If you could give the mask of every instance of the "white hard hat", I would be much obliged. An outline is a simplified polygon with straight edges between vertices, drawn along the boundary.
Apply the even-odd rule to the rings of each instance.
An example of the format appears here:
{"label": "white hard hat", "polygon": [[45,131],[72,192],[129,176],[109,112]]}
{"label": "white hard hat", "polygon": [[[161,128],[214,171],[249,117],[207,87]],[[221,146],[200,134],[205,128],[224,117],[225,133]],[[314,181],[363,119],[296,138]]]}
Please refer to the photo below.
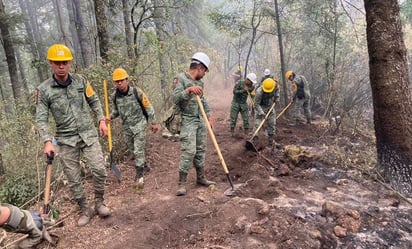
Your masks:
{"label": "white hard hat", "polygon": [[270,70],[269,69],[265,69],[264,72],[264,74],[265,76],[270,75]]}
{"label": "white hard hat", "polygon": [[194,54],[191,59],[194,60],[195,60],[203,64],[206,68],[207,70],[209,67],[210,61],[209,57],[204,53],[202,52],[198,52]]}
{"label": "white hard hat", "polygon": [[255,73],[251,73],[247,74],[246,78],[253,82],[255,85],[257,82],[257,77]]}

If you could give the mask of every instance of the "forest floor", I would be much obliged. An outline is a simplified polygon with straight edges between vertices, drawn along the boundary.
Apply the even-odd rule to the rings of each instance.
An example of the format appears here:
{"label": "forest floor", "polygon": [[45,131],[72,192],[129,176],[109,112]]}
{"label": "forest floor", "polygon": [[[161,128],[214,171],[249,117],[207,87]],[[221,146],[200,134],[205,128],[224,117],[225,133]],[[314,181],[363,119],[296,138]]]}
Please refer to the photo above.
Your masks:
{"label": "forest floor", "polygon": [[[273,149],[266,147],[267,140],[263,130],[256,145],[259,149],[258,153],[246,150],[245,143],[252,135],[244,135],[239,127],[234,138],[229,131],[229,112],[232,90],[221,89],[218,96],[208,96],[213,115],[215,135],[235,186],[239,188],[234,196],[227,196],[223,193],[230,187],[217,153],[209,136],[206,160],[206,176],[217,183],[215,188],[206,188],[195,185],[195,169],[191,169],[188,179],[186,196],[176,197],[180,152],[180,143],[163,137],[161,132],[154,134],[149,132],[147,146],[147,157],[151,170],[145,178],[145,188],[137,193],[134,186],[135,171],[130,161],[117,164],[122,173],[122,181],[118,184],[112,172],[108,172],[106,203],[112,210],[112,215],[105,219],[95,216],[88,225],[80,228],[76,226],[78,211],[66,186],[55,194],[53,207],[58,208],[64,221],[50,232],[58,237],[57,248],[131,249],[170,248],[246,249],[257,248],[412,248],[412,205],[356,167],[351,168],[347,165],[364,165],[368,158],[366,151],[374,146],[373,131],[361,135],[343,131],[333,134],[333,126],[317,117],[311,125],[289,126],[290,121],[284,116],[278,120],[276,135],[277,146]],[[91,177],[85,179],[85,185],[92,201]],[[38,248],[51,248],[44,241]],[[238,127],[242,124],[239,116]]]}

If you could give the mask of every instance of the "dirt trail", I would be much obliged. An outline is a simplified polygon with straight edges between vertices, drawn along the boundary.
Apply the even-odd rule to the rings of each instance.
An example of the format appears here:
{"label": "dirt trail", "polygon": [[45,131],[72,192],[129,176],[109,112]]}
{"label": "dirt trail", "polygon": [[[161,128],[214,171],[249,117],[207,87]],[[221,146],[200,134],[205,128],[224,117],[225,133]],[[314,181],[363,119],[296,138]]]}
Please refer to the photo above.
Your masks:
{"label": "dirt trail", "polygon": [[[345,170],[324,160],[325,144],[329,144],[335,137],[325,136],[325,125],[319,120],[315,120],[314,125],[296,128],[288,126],[285,117],[278,120],[276,140],[281,146],[274,151],[265,148],[259,154],[245,150],[245,140],[249,138],[238,131],[236,137],[230,137],[228,118],[231,90],[219,89],[219,96],[207,96],[213,111],[215,135],[234,182],[244,184],[236,197],[227,197],[222,193],[230,187],[212,143],[209,138],[206,161],[206,176],[217,183],[216,188],[204,188],[195,185],[195,169],[190,170],[187,187],[188,195],[176,198],[180,144],[163,138],[160,134],[148,135],[148,160],[152,169],[147,176],[144,190],[137,194],[133,188],[134,170],[131,165],[119,165],[124,179],[119,185],[109,172],[106,201],[114,214],[108,219],[94,218],[90,224],[79,229],[75,225],[77,215],[70,216],[61,227],[53,230],[60,238],[57,248],[143,248],[283,248],[412,248],[412,207],[390,193],[380,185],[364,177],[356,171]],[[63,214],[73,207],[66,189],[59,193],[60,201],[54,203]],[[305,150],[294,162],[285,156],[284,148],[289,145],[298,145]],[[266,143],[264,134],[257,146],[263,149]],[[357,149],[367,145],[369,141],[355,141],[360,145]],[[39,248],[47,248],[43,243]]]}

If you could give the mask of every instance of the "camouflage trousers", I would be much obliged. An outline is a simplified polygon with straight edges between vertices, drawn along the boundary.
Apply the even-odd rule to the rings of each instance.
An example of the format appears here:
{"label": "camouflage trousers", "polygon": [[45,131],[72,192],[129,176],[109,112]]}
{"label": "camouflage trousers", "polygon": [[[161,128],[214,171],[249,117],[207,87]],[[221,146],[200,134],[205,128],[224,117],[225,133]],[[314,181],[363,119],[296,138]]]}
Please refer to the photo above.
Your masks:
{"label": "camouflage trousers", "polygon": [[247,103],[239,103],[235,101],[232,101],[230,113],[230,127],[235,129],[238,116],[239,112],[240,113],[243,120],[243,128],[245,129],[249,129],[249,126],[248,107]]}
{"label": "camouflage trousers", "polygon": [[80,162],[82,154],[86,160],[86,163],[89,168],[93,178],[94,192],[104,192],[104,188],[107,175],[104,162],[101,145],[98,141],[94,143],[89,146],[84,143],[84,141],[81,141],[74,147],[62,144],[60,144],[59,153],[60,158],[63,165],[63,170],[68,180],[68,185],[71,190],[73,194],[75,199],[86,198],[86,195],[83,187],[81,173],[81,167]]}
{"label": "camouflage trousers", "polygon": [[[266,121],[265,120],[266,130],[268,135],[273,135],[275,134],[276,126],[276,113],[274,108],[271,113],[269,115]],[[255,119],[253,132],[255,132],[258,127],[264,118],[267,112],[270,108],[269,106],[268,108],[264,108],[263,111],[266,113],[263,115],[258,115],[255,111]]]}
{"label": "camouflage trousers", "polygon": [[293,118],[294,116],[295,120],[299,120],[301,115],[301,109],[303,108],[306,119],[309,120],[311,119],[311,113],[310,108],[311,110],[310,102],[310,98],[306,99],[306,98],[301,99],[297,98],[296,99],[294,102],[293,113]]}
{"label": "camouflage trousers", "polygon": [[140,122],[137,127],[137,131],[136,132],[132,132],[132,131],[128,129],[124,129],[124,133],[126,140],[127,146],[130,151],[132,151],[135,158],[135,166],[138,167],[144,167],[144,166],[146,162],[145,153],[146,139],[147,131],[146,126],[146,122]]}
{"label": "camouflage trousers", "polygon": [[202,170],[204,168],[207,137],[207,130],[204,122],[201,118],[193,117],[182,116],[182,124],[180,136],[181,146],[181,157],[179,167],[179,172],[188,173],[193,164],[196,169]]}

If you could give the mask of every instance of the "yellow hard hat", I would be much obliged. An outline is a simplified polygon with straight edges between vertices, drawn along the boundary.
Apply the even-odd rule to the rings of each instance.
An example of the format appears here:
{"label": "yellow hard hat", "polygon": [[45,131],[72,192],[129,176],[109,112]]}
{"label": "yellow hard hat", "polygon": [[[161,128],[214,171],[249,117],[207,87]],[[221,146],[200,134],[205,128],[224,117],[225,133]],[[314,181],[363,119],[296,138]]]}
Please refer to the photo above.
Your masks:
{"label": "yellow hard hat", "polygon": [[50,46],[48,50],[47,57],[48,60],[53,61],[69,61],[73,60],[73,57],[71,52],[69,48],[66,46],[62,44],[55,44],[51,46]]}
{"label": "yellow hard hat", "polygon": [[113,71],[113,75],[112,77],[113,81],[116,81],[123,80],[129,77],[129,76],[125,69],[121,68],[117,68]]}
{"label": "yellow hard hat", "polygon": [[262,88],[263,92],[268,93],[272,92],[274,89],[276,85],[276,84],[275,80],[271,78],[269,78],[265,79],[262,83]]}
{"label": "yellow hard hat", "polygon": [[289,78],[293,73],[294,72],[290,70],[286,72],[285,75],[286,79],[290,79]]}

